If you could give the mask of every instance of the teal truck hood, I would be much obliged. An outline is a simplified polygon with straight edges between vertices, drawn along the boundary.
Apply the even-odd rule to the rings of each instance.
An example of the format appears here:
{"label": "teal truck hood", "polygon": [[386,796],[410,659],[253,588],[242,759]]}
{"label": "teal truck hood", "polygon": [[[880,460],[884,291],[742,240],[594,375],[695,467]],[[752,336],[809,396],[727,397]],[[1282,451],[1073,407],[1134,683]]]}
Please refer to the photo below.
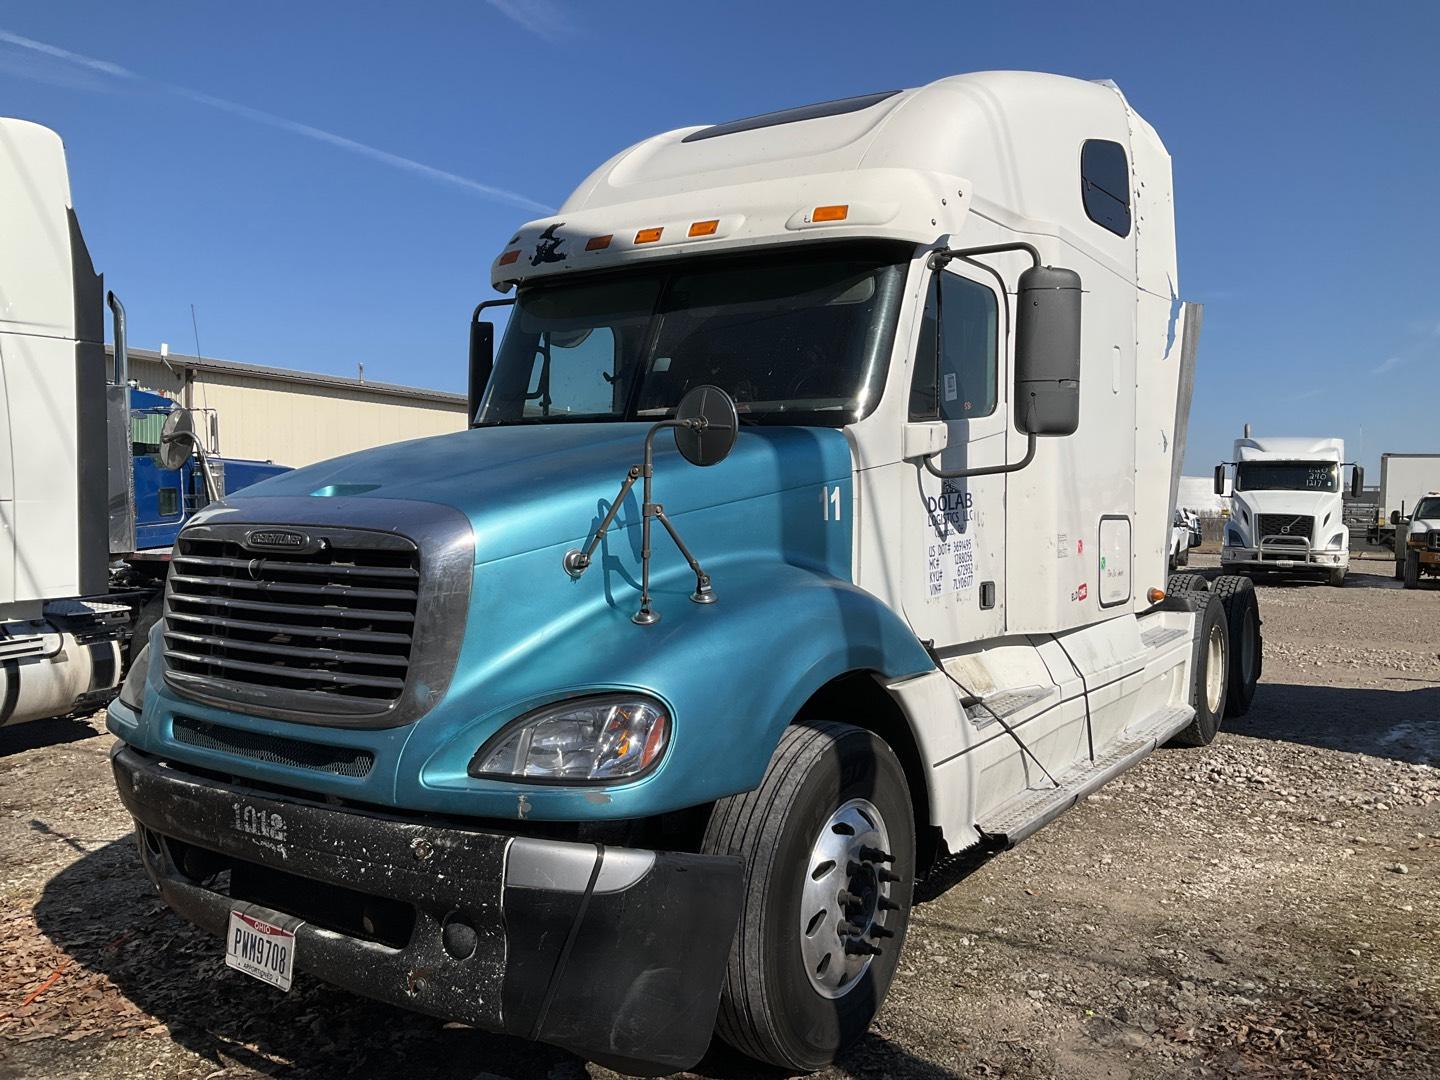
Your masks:
{"label": "teal truck hood", "polygon": [[[616,495],[629,467],[639,463],[648,423],[558,424],[482,428],[371,449],[300,469],[252,486],[228,501],[243,509],[246,499],[285,496],[414,500],[448,505],[465,515],[474,526],[476,563],[491,562],[541,547],[584,542]],[[672,519],[699,509],[756,498],[801,486],[817,492],[825,481],[848,480],[851,460],[842,433],[824,428],[745,428],[728,460],[705,470],[690,465],[675,451],[672,435],[662,432],[656,439],[654,493]],[[621,515],[621,522],[638,522],[640,489],[638,483]],[[842,563],[848,577],[848,551]]]}
{"label": "teal truck hood", "polygon": [[[847,436],[838,429],[747,426],[726,461],[704,470],[682,460],[668,432],[656,437],[654,494],[713,580],[717,603],[692,603],[695,577],[663,529],[653,528],[652,589],[658,625],[636,626],[641,567],[640,488],[632,489],[583,578],[573,579],[561,564],[567,550],[582,546],[611,505],[629,468],[640,461],[646,424],[559,424],[473,430],[370,450],[275,477],[245,490],[196,520],[282,525],[316,519],[401,532],[417,504],[440,504],[455,528],[474,532],[473,572],[452,621],[430,628],[456,656],[450,680],[414,722],[367,729],[287,718],[181,695],[164,677],[163,624],[151,636],[152,661],[141,716],[116,703],[109,712],[112,732],[141,750],[236,776],[373,804],[467,816],[570,820],[641,817],[701,804],[756,784],[784,728],[821,685],[860,671],[893,680],[933,668],[913,633],[893,611],[851,583],[853,462]],[[510,722],[550,702],[604,692],[638,692],[660,700],[672,717],[670,746],[656,768],[637,780],[597,788],[473,778],[466,771],[473,754]],[[261,736],[367,751],[375,764],[362,778],[306,769],[176,739],[177,715]]]}

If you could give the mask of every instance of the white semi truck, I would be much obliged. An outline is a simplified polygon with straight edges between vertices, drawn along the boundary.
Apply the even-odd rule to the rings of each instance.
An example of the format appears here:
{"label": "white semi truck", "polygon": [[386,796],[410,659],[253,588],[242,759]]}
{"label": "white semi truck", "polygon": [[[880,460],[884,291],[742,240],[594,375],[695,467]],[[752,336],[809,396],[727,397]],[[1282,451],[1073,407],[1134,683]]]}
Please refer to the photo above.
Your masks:
{"label": "white semi truck", "polygon": [[[1343,440],[1336,438],[1249,437],[1235,440],[1233,461],[1216,465],[1213,489],[1218,496],[1227,493],[1227,466],[1234,469],[1229,515],[1221,548],[1221,566],[1226,572],[1273,572],[1320,574],[1331,586],[1342,586],[1349,566],[1349,532],[1343,517],[1342,469],[1346,465]],[[1363,468],[1352,464],[1351,491],[1358,497],[1363,485]]]}
{"label": "white semi truck", "polygon": [[515,304],[498,354],[481,309],[472,323],[472,430],[348,456],[266,481],[198,516],[177,540],[164,617],[109,712],[118,792],[134,818],[144,867],[170,906],[216,934],[230,965],[283,989],[301,971],[392,1003],[565,1047],[631,1073],[690,1067],[713,1037],[787,1069],[821,1068],[868,1029],[898,968],[915,882],[951,853],[1013,846],[1165,743],[1205,744],[1253,695],[1260,662],[1259,616],[1248,579],[1167,578],[1168,546],[1199,331],[1199,309],[1178,303],[1170,156],[1116,86],[1032,73],[991,72],[659,135],[626,149],[591,173],[557,213],[521,226],[497,252],[491,279]]}
{"label": "white semi truck", "polygon": [[[280,468],[264,462],[191,463],[190,414],[129,384],[123,305],[111,294],[116,358],[112,368],[104,351],[104,284],[93,268],[71,201],[64,147],[56,132],[25,120],[0,118],[0,468],[0,725],[91,711],[115,695],[137,638],[158,617],[169,546],[180,524],[207,500],[207,485],[227,492]],[[160,442],[151,448],[132,437],[132,416],[144,414]],[[162,551],[137,551],[144,543],[165,544]]]}

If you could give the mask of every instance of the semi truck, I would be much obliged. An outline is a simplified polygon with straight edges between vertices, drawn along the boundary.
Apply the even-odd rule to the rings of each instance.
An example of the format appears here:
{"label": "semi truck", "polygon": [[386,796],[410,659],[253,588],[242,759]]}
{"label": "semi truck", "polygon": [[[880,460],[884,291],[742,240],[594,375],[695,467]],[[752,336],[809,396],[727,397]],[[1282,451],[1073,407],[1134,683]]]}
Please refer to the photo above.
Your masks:
{"label": "semi truck", "polygon": [[1381,454],[1379,492],[1374,522],[1368,531],[1370,542],[1393,547],[1397,556],[1397,563],[1403,563],[1403,543],[1396,543],[1396,526],[1399,521],[1410,517],[1414,512],[1418,499],[1431,490],[1440,489],[1440,453],[1388,453]]}
{"label": "semi truck", "polygon": [[1332,586],[1342,586],[1349,567],[1349,531],[1343,515],[1342,469],[1351,466],[1351,493],[1358,498],[1363,487],[1363,467],[1346,461],[1342,438],[1253,437],[1248,433],[1234,443],[1233,460],[1215,466],[1214,493],[1221,496],[1227,492],[1227,467],[1234,470],[1229,513],[1221,549],[1222,571],[1256,573],[1279,571],[1320,576]]}
{"label": "semi truck", "polygon": [[[109,710],[114,775],[147,873],[172,909],[218,936],[217,958],[284,991],[303,973],[406,1008],[560,1046],[622,1071],[650,1074],[693,1066],[716,1035],[744,1053],[787,1069],[819,1069],[867,1031],[897,971],[916,881],[953,856],[1011,848],[1163,744],[1203,745],[1252,699],[1262,654],[1255,594],[1247,578],[1166,577],[1201,312],[1179,301],[1169,153],[1116,86],[1035,73],[990,72],[661,134],[624,150],[592,172],[555,214],[521,225],[499,249],[471,325],[471,428],[324,462],[260,483],[199,513],[178,535],[163,618]],[[487,309],[512,305],[499,349]]]}
{"label": "semi truck", "polygon": [[[284,470],[272,463],[200,458],[189,414],[165,397],[139,389],[129,381],[123,306],[95,272],[71,202],[63,146],[56,132],[26,121],[0,117],[0,274],[5,300],[0,316],[0,725],[90,711],[112,698],[145,632],[159,615],[166,565],[180,525],[214,497]],[[114,362],[107,359],[104,341],[104,303],[109,302],[114,322]]]}

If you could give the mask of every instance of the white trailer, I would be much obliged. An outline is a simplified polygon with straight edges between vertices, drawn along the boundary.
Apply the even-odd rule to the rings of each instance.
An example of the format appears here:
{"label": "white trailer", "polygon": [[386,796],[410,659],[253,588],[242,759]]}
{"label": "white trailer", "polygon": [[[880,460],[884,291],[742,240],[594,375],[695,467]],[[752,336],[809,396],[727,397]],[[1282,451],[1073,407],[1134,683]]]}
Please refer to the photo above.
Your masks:
{"label": "white trailer", "polygon": [[1375,521],[1371,531],[1371,540],[1395,547],[1398,559],[1403,556],[1403,545],[1396,546],[1396,526],[1398,521],[1412,516],[1419,499],[1429,492],[1440,488],[1440,453],[1388,453],[1381,454],[1379,492]]}
{"label": "white trailer", "polygon": [[[1221,565],[1226,571],[1252,573],[1274,571],[1320,574],[1333,586],[1342,586],[1349,564],[1349,532],[1343,517],[1342,469],[1346,465],[1343,440],[1334,438],[1245,437],[1234,443],[1234,461],[1216,466],[1213,489],[1218,496],[1226,491],[1226,465],[1234,467],[1230,509],[1221,550]],[[1357,465],[1352,467],[1351,491],[1358,496],[1363,484],[1363,470]]]}

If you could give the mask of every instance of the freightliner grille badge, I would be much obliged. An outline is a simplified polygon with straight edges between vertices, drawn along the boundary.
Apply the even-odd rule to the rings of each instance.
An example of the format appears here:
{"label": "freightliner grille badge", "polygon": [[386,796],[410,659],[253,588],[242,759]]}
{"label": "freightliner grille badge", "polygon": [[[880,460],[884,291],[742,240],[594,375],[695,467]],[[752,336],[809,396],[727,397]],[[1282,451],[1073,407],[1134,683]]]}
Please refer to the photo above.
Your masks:
{"label": "freightliner grille badge", "polygon": [[323,541],[300,532],[276,529],[255,529],[246,533],[243,543],[247,549],[262,551],[279,551],[297,553],[312,553],[318,551],[323,545]]}

